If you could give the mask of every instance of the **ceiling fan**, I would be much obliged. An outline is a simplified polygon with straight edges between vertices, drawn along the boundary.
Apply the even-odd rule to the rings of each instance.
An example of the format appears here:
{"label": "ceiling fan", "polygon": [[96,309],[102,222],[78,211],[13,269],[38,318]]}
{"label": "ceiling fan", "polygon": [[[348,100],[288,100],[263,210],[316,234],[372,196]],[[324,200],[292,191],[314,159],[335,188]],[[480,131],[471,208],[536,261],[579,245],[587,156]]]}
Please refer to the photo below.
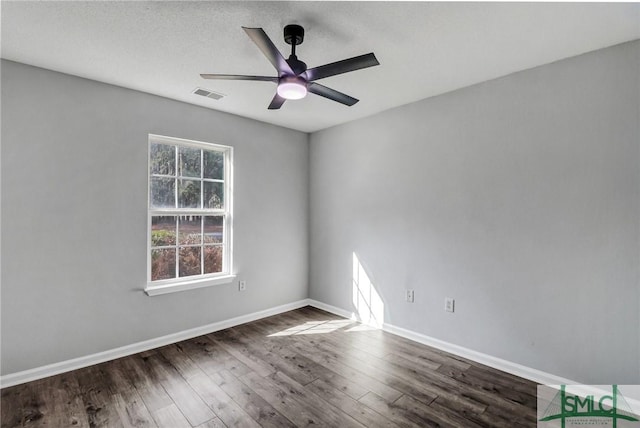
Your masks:
{"label": "ceiling fan", "polygon": [[359,100],[343,93],[314,82],[320,79],[369,67],[379,65],[378,61],[373,53],[371,53],[308,69],[306,64],[298,59],[296,55],[296,46],[301,44],[304,39],[304,28],[299,25],[286,25],[284,29],[284,39],[286,43],[291,45],[291,54],[288,59],[284,58],[262,28],[242,28],[272,64],[279,73],[277,77],[218,74],[200,74],[203,79],[266,81],[278,84],[276,93],[268,108],[273,109],[279,109],[287,99],[292,100],[304,98],[309,92],[349,106],[355,105]]}

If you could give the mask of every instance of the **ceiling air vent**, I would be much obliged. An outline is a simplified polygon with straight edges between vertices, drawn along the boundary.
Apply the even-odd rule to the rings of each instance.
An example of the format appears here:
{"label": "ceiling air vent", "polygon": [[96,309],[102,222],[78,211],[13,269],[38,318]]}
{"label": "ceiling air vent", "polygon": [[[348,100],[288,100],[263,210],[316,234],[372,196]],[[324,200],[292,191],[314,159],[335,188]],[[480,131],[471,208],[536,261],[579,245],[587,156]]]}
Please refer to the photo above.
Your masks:
{"label": "ceiling air vent", "polygon": [[218,100],[224,97],[224,95],[219,93],[200,88],[196,88],[192,93],[198,95]]}

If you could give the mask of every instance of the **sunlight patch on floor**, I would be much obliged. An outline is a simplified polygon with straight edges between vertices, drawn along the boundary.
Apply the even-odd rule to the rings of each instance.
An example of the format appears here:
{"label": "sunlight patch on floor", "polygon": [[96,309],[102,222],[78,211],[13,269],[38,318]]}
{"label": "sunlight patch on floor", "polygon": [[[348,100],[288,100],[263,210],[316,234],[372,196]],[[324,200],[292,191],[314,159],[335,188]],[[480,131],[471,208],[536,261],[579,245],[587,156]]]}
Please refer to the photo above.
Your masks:
{"label": "sunlight patch on floor", "polygon": [[[326,320],[322,321],[311,321],[268,335],[268,337],[299,335],[318,334],[329,333],[352,325],[356,323],[351,320]],[[358,326],[356,326],[346,331],[350,331]]]}

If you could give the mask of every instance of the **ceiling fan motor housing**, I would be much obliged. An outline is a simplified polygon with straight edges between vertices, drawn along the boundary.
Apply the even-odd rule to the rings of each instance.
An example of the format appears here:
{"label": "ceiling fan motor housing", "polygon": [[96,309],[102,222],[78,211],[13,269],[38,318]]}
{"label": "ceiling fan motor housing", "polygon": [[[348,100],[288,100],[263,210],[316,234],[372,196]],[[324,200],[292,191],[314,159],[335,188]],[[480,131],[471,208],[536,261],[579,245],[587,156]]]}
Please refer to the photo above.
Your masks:
{"label": "ceiling fan motor housing", "polygon": [[284,39],[286,43],[292,45],[292,44],[299,45],[303,43],[304,37],[304,29],[301,25],[291,24],[284,27]]}

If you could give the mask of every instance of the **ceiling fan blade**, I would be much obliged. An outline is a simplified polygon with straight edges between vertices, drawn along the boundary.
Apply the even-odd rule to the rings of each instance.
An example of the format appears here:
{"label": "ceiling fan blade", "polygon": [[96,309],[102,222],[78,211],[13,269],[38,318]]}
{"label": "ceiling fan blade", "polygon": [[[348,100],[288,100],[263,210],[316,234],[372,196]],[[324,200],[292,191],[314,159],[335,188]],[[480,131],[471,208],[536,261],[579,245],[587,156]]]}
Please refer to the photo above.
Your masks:
{"label": "ceiling fan blade", "polygon": [[268,109],[272,110],[279,109],[283,105],[286,100],[285,98],[281,97],[276,93],[268,108]]}
{"label": "ceiling fan blade", "polygon": [[201,77],[205,79],[230,80],[240,80],[257,81],[261,81],[278,82],[278,77],[262,76],[235,75],[221,74],[200,74]]}
{"label": "ceiling fan blade", "polygon": [[332,100],[343,104],[348,106],[352,106],[358,102],[359,100],[340,92],[314,82],[310,82],[307,86],[308,91],[315,94]]}
{"label": "ceiling fan blade", "polygon": [[328,64],[306,70],[307,80],[312,81],[360,69],[379,65],[378,61],[373,53],[369,53],[364,55],[359,56]]}
{"label": "ceiling fan blade", "polygon": [[294,75],[295,74],[285,59],[262,28],[251,28],[243,27],[244,30],[252,40],[259,48],[280,74]]}

